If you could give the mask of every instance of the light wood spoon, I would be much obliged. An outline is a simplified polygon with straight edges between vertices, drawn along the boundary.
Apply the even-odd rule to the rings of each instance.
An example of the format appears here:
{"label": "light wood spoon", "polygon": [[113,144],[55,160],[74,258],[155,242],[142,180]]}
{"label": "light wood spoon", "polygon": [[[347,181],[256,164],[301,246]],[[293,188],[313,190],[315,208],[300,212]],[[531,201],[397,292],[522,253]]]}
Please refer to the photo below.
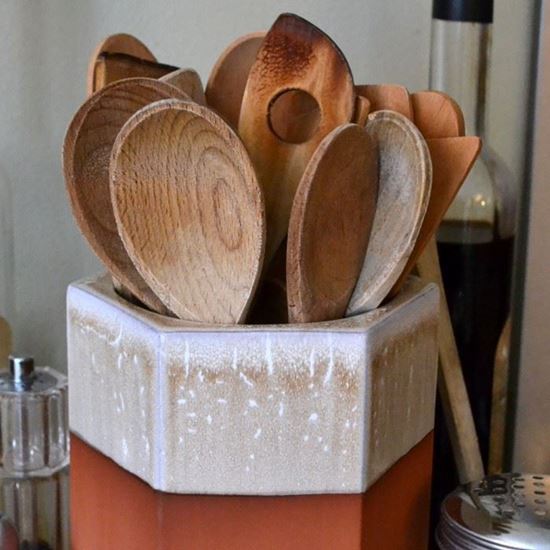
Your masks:
{"label": "light wood spoon", "polygon": [[[149,49],[140,40],[133,36],[125,33],[110,35],[100,42],[92,54],[88,65],[87,80],[87,93],[90,95],[111,82],[119,79],[120,75],[117,71],[113,72],[112,77],[106,78],[105,72],[101,70],[98,73],[98,67],[101,66],[101,58],[103,54],[123,54],[148,61],[156,61],[155,57]],[[140,72],[125,76],[150,76]]]}
{"label": "light wood spoon", "polygon": [[464,136],[465,130],[465,126],[463,114],[460,107],[453,98],[442,92],[429,90],[427,91],[416,92],[411,95],[415,123],[426,139]]}
{"label": "light wood spoon", "polygon": [[176,100],[165,100],[149,105],[134,115],[122,128],[113,147],[111,163],[111,195],[119,232],[130,256],[141,274],[168,308],[182,319],[214,323],[238,323],[244,320],[261,271],[265,241],[265,216],[262,195],[251,162],[241,141],[228,124],[211,110],[195,103]]}
{"label": "light wood spoon", "polygon": [[358,95],[362,96],[369,100],[370,104],[370,112],[381,110],[391,110],[401,114],[410,120],[413,120],[413,111],[411,99],[407,89],[403,86],[390,84],[379,84],[377,85],[356,85],[355,89]]}
{"label": "light wood spoon", "polygon": [[355,124],[347,124],[335,129],[322,141],[309,162],[296,192],[290,219],[287,248],[287,283],[289,322],[300,323],[322,321],[342,318],[363,263],[375,212],[378,182],[377,150],[373,140],[363,128]]}
{"label": "light wood spoon", "polygon": [[[265,197],[267,218],[266,264],[270,261],[287,233],[293,197],[306,165],[317,146],[326,135],[336,127],[351,120],[354,108],[355,97],[351,72],[343,55],[329,37],[306,20],[291,14],[282,14],[275,22],[265,37],[250,72],[243,98],[239,122],[239,132],[255,166]],[[270,115],[279,102],[296,95],[296,90],[311,103],[316,105],[317,116],[308,118],[309,135],[299,135],[298,141],[282,133],[274,126]]]}
{"label": "light wood spoon", "polygon": [[199,75],[195,70],[188,68],[184,68],[176,70],[161,77],[160,80],[168,83],[178,88],[187,94],[195,102],[202,105],[206,105],[206,99],[202,83]]}
{"label": "light wood spoon", "polygon": [[370,240],[361,273],[346,312],[347,316],[371,310],[379,306],[399,277],[414,247],[427,207],[431,189],[432,169],[428,148],[424,139],[414,124],[401,114],[393,111],[377,111],[370,114],[366,130],[379,146],[379,192],[376,212]]}
{"label": "light wood spoon", "polygon": [[119,131],[130,116],[142,107],[154,101],[171,97],[188,98],[182,91],[166,83],[146,78],[135,78],[115,82],[101,89],[88,99],[77,112],[70,124],[65,137],[63,152],[63,162],[66,185],[74,216],[81,231],[98,257],[116,279],[144,304],[155,311],[166,313],[166,309],[139,274],[130,259],[119,236],[110,199],[109,184],[109,163],[112,146]]}
{"label": "light wood spoon", "polygon": [[433,172],[432,189],[426,213],[412,253],[409,258],[403,271],[390,292],[388,298],[394,297],[402,287],[406,279],[416,264],[420,256],[432,237],[436,232],[446,212],[470,171],[481,150],[481,139],[474,136],[427,139],[427,144],[430,151]]}
{"label": "light wood spoon", "polygon": [[234,41],[224,50],[212,69],[206,88],[206,96],[207,104],[221,114],[233,128],[237,129],[243,96],[250,70],[256,58],[257,53],[267,32],[259,31],[240,37]]}

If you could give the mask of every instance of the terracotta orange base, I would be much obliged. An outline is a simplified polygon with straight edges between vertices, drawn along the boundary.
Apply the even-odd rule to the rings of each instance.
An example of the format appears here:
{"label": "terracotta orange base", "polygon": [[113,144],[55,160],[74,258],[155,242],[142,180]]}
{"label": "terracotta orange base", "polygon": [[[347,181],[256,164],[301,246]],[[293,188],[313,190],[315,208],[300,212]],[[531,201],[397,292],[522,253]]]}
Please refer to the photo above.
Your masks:
{"label": "terracotta orange base", "polygon": [[312,495],[280,497],[177,495],[157,492],[73,435],[71,442],[71,532],[73,550],[339,550],[420,550],[427,548],[432,451],[432,437],[431,433],[397,463],[363,495]]}

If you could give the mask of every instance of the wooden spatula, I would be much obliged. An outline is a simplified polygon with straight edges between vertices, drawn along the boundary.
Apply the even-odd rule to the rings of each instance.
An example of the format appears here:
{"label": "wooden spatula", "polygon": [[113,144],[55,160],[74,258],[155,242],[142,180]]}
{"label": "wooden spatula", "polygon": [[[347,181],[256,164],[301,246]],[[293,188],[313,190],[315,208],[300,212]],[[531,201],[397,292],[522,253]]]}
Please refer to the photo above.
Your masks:
{"label": "wooden spatula", "polygon": [[[250,72],[243,98],[239,122],[239,132],[252,159],[266,200],[267,228],[266,262],[270,261],[287,233],[293,197],[306,165],[317,146],[328,133],[338,126],[351,120],[353,114],[355,98],[352,76],[346,60],[335,44],[321,31],[310,23],[295,15],[283,14],[275,22],[265,37]],[[285,97],[296,94],[296,89],[309,100],[303,102],[316,104],[318,125],[311,125],[309,135],[300,137],[304,140],[299,143],[289,142],[289,138],[274,129],[270,115],[280,101],[285,101]]]}
{"label": "wooden spatula", "polygon": [[110,199],[109,184],[109,163],[112,146],[119,131],[130,116],[142,107],[156,100],[174,97],[189,99],[185,93],[172,86],[154,79],[134,78],[115,82],[101,89],[84,103],[74,117],[66,133],[63,151],[63,161],[66,184],[74,216],[83,234],[96,254],[115,278],[143,303],[155,311],[166,312],[166,309],[135,269],[119,237]]}
{"label": "wooden spatula", "polygon": [[481,149],[481,139],[472,135],[466,137],[453,137],[428,139],[427,142],[431,157],[433,170],[432,189],[426,213],[413,250],[402,273],[390,292],[388,298],[395,296],[416,264],[421,254],[431,238],[436,232],[446,212],[472,167]]}
{"label": "wooden spatula", "polygon": [[463,136],[465,131],[465,126],[463,114],[459,105],[449,96],[443,92],[427,90],[429,91],[414,92],[411,96],[414,115],[414,121],[417,126],[426,139]]}
{"label": "wooden spatula", "polygon": [[347,316],[375,309],[386,296],[402,272],[412,251],[426,211],[431,190],[432,168],[428,148],[422,136],[414,124],[401,114],[393,111],[375,111],[369,115],[369,120],[366,127],[367,131],[377,144],[379,151],[379,193],[373,228],[363,267],[346,312]]}
{"label": "wooden spatula", "polygon": [[[156,61],[155,57],[149,49],[140,40],[133,36],[125,33],[112,35],[107,37],[98,44],[91,57],[88,65],[87,80],[87,93],[90,95],[106,85],[120,78],[120,72],[114,71],[110,76],[106,76],[104,71],[101,68],[103,54],[122,54],[147,61]],[[125,74],[125,77],[150,76],[158,76],[140,72],[130,74]],[[99,74],[97,70],[99,66]]]}
{"label": "wooden spatula", "polygon": [[374,141],[362,127],[354,124],[347,124],[335,129],[322,141],[309,162],[297,190],[290,219],[287,248],[287,283],[289,322],[300,323],[321,321],[342,318],[362,266],[375,212],[378,182],[377,150]]}
{"label": "wooden spatula", "polygon": [[391,84],[379,84],[375,85],[356,85],[355,88],[357,94],[364,97],[370,101],[370,112],[381,110],[391,110],[401,114],[407,118],[413,121],[413,112],[411,100],[408,90],[404,86]]}
{"label": "wooden spatula", "polygon": [[113,148],[111,164],[111,184],[112,200],[119,232],[129,254],[140,273],[167,307],[182,319],[215,323],[238,323],[244,320],[261,270],[265,240],[265,218],[262,194],[244,146],[232,129],[210,109],[189,101],[167,100],[149,105],[141,110],[124,125]]}
{"label": "wooden spatula", "polygon": [[224,50],[212,69],[206,88],[206,98],[208,105],[222,115],[233,128],[237,128],[240,114],[242,99],[251,67],[255,60],[258,51],[266,34],[265,30],[245,35],[235,40]]}
{"label": "wooden spatula", "polygon": [[194,101],[199,104],[204,105],[206,104],[204,89],[199,75],[195,70],[188,68],[182,68],[169,73],[161,77],[160,80],[168,83],[178,88],[184,92]]}

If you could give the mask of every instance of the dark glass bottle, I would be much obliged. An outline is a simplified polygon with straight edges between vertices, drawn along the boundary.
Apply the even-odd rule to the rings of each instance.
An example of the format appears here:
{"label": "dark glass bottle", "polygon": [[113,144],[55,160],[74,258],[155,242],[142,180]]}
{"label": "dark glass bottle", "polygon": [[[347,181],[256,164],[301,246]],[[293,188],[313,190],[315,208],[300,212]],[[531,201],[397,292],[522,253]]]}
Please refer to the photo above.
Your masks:
{"label": "dark glass bottle", "polygon": [[[464,113],[467,134],[482,136],[483,142],[482,152],[457,197],[449,209],[438,233],[438,246],[445,288],[467,388],[485,465],[488,455],[493,365],[498,339],[509,312],[516,197],[513,179],[505,164],[491,148],[486,139],[486,106],[493,12],[493,0],[434,0],[430,66],[430,88],[446,92],[458,102]],[[436,447],[434,461],[434,480],[433,503],[436,510],[443,496],[454,488],[458,482],[440,407],[436,417]]]}

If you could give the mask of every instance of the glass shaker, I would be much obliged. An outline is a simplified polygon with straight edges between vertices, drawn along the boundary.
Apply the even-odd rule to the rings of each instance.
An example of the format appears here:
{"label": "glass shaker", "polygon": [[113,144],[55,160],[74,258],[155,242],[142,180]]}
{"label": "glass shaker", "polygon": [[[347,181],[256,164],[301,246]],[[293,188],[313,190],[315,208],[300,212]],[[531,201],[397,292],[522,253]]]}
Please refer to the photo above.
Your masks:
{"label": "glass shaker", "polygon": [[35,368],[33,358],[11,356],[9,360],[9,370],[0,373],[0,512],[9,518],[17,530],[20,547],[30,550],[69,550],[68,507],[68,477],[69,447],[67,377],[48,367]]}

